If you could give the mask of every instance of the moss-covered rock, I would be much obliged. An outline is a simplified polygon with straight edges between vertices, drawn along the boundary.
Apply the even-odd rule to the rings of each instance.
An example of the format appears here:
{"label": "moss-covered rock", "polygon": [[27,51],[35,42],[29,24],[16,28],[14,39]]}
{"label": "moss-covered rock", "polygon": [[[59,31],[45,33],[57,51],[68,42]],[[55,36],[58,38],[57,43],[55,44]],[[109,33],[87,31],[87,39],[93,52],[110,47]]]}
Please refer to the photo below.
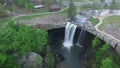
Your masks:
{"label": "moss-covered rock", "polygon": [[23,67],[24,68],[42,68],[43,63],[42,65],[43,58],[39,55],[33,52],[28,53],[30,54],[24,56],[20,61]]}
{"label": "moss-covered rock", "polygon": [[50,53],[47,53],[46,58],[45,56],[45,61],[47,64],[48,68],[54,68],[55,63],[54,54]]}

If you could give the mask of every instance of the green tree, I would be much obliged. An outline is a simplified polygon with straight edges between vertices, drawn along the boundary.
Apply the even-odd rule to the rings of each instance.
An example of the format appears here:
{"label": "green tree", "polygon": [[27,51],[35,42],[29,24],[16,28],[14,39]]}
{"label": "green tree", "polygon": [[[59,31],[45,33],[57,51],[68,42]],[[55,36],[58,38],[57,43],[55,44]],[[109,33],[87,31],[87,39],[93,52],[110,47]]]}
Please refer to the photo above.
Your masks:
{"label": "green tree", "polygon": [[42,2],[46,7],[47,8],[49,9],[50,5],[54,3],[54,0],[42,0]]}
{"label": "green tree", "polygon": [[60,0],[60,5],[62,5],[63,0]]}
{"label": "green tree", "polygon": [[25,7],[25,4],[31,1],[29,0],[13,0],[13,3],[20,7]]}
{"label": "green tree", "polygon": [[99,38],[95,37],[92,42],[92,47],[95,48],[98,44],[99,46],[100,42]]}
{"label": "green tree", "polygon": [[101,61],[102,65],[101,64],[100,68],[114,68],[113,65],[113,61],[112,57],[108,57],[106,58]]}
{"label": "green tree", "polygon": [[34,11],[34,4],[32,3],[26,3],[25,6],[25,8],[29,10]]}
{"label": "green tree", "polygon": [[[17,68],[20,66],[15,62],[17,62],[17,58],[29,52],[34,52],[38,53],[42,52],[45,48],[47,43],[47,32],[43,30],[37,29],[33,29],[32,27],[23,25],[13,25],[14,21],[13,20],[9,20],[8,25],[6,28],[0,31],[0,53],[1,51],[0,58],[3,58],[1,59],[0,59],[0,63],[2,63],[2,67],[1,65],[0,68]],[[6,58],[7,56],[7,60],[6,62]],[[18,55],[15,55],[16,54]]]}
{"label": "green tree", "polygon": [[2,67],[4,63],[5,65],[5,63],[7,60],[7,55],[5,54],[0,53],[0,67]]}
{"label": "green tree", "polygon": [[9,6],[8,9],[10,12],[13,12],[14,8],[11,6]]}
{"label": "green tree", "polygon": [[5,0],[0,0],[0,3],[3,4],[5,3]]}
{"label": "green tree", "polygon": [[110,9],[119,9],[119,3],[117,3],[113,2],[110,7]]}
{"label": "green tree", "polygon": [[6,16],[6,12],[5,12],[3,7],[4,7],[0,2],[0,16],[1,18],[5,16]]}
{"label": "green tree", "polygon": [[113,0],[112,3],[116,3],[116,0]]}
{"label": "green tree", "polygon": [[105,0],[99,0],[104,3],[105,3]]}
{"label": "green tree", "polygon": [[110,44],[109,46],[106,42],[102,47],[102,48],[99,49],[103,52],[104,52],[110,49]]}
{"label": "green tree", "polygon": [[45,58],[46,61],[48,65],[48,68],[54,68],[55,61],[54,56],[52,53],[48,52]]}
{"label": "green tree", "polygon": [[26,0],[18,0],[18,5],[24,7],[25,6]]}
{"label": "green tree", "polygon": [[68,11],[68,16],[70,19],[74,19],[72,18],[77,14],[75,5],[74,4],[72,0],[70,0]]}

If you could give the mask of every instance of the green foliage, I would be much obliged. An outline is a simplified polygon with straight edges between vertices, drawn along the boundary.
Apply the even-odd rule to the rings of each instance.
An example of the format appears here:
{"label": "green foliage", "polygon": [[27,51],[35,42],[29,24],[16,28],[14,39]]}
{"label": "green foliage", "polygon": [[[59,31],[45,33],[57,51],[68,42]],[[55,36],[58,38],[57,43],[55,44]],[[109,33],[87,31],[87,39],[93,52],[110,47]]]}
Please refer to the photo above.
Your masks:
{"label": "green foliage", "polygon": [[105,58],[106,57],[108,57],[108,53],[107,55],[105,54],[109,51],[110,47],[108,44],[103,44],[105,45],[101,45],[103,46],[94,52],[95,63],[99,64],[97,65],[100,66],[101,60]]}
{"label": "green foliage", "polygon": [[110,45],[106,44],[104,44],[102,48],[99,49],[103,52],[104,52],[110,49]]}
{"label": "green foliage", "polygon": [[[4,29],[0,31],[0,49],[1,53],[4,53],[0,55],[1,58],[5,59],[4,56],[5,58],[4,54],[8,56],[9,56],[6,63],[3,66],[5,65],[9,67],[3,67],[6,68],[19,68],[16,66],[18,66],[15,59],[15,57],[14,53],[15,55],[17,52],[17,56],[16,57],[21,56],[24,54],[26,54],[28,52],[34,52],[39,53],[44,50],[45,46],[47,43],[47,32],[43,30],[38,29],[34,29],[28,26],[22,25],[13,25],[14,21],[13,23],[13,20],[9,20],[8,22],[8,26]],[[2,62],[3,64],[3,60],[0,60],[0,64]],[[3,68],[1,65],[0,68]]]}
{"label": "green foliage", "polygon": [[100,21],[96,18],[90,17],[88,20],[94,25],[98,24],[99,22]]}
{"label": "green foliage", "polygon": [[26,3],[25,6],[25,8],[29,10],[34,11],[34,4],[32,3]]}
{"label": "green foliage", "polygon": [[68,16],[70,19],[74,19],[72,18],[77,14],[75,5],[74,4],[72,0],[71,0],[69,5],[68,12]]}
{"label": "green foliage", "polygon": [[120,68],[120,56],[117,54],[113,54],[111,55],[113,58],[114,64],[113,62],[114,68]]}
{"label": "green foliage", "polygon": [[114,2],[110,5],[110,9],[117,9],[115,10],[120,9],[120,3],[118,2],[114,3]]}
{"label": "green foliage", "polygon": [[24,7],[25,6],[26,0],[18,0],[18,5]]}
{"label": "green foliage", "polygon": [[54,2],[54,0],[42,0],[42,2],[45,6],[48,10],[51,4],[52,5]]}
{"label": "green foliage", "polygon": [[0,2],[0,16],[1,18],[5,16],[6,16],[6,12],[5,12],[2,4]]}
{"label": "green foliage", "polygon": [[113,61],[112,57],[108,57],[106,58],[101,61],[102,65],[101,64],[100,68],[114,68],[113,63]]}
{"label": "green foliage", "polygon": [[47,53],[47,54],[45,58],[45,59],[47,63],[49,68],[54,68],[55,61],[54,56],[52,53]]}
{"label": "green foliage", "polygon": [[31,0],[13,0],[14,4],[18,5],[17,6],[26,8],[26,4],[29,3],[33,3],[29,1]]}
{"label": "green foliage", "polygon": [[91,59],[92,63],[91,61],[92,65],[92,68],[120,68],[120,61],[117,60],[120,60],[118,56],[119,55],[117,55],[113,52],[112,51],[111,47],[109,47],[111,46],[106,43],[101,46],[101,45],[98,45],[98,42],[100,44],[100,41],[96,36],[92,42],[93,51],[92,60]]}
{"label": "green foliage", "polygon": [[6,12],[2,10],[0,10],[0,16],[1,18],[5,16],[6,16]]}
{"label": "green foliage", "polygon": [[63,1],[64,0],[60,0],[60,5],[62,5]]}
{"label": "green foliage", "polygon": [[13,55],[8,55],[8,58],[6,63],[5,64],[4,66],[3,64],[3,68],[20,68],[22,67],[18,64],[17,63],[16,57]]}
{"label": "green foliage", "polygon": [[99,0],[104,3],[106,1],[104,0]]}
{"label": "green foliage", "polygon": [[4,9],[3,8],[3,6],[0,2],[0,10]]}
{"label": "green foliage", "polygon": [[5,63],[7,60],[7,55],[5,54],[0,53],[0,68],[4,63],[5,65]]}
{"label": "green foliage", "polygon": [[0,0],[0,3],[4,4],[5,0]]}
{"label": "green foliage", "polygon": [[92,47],[95,48],[98,44],[99,46],[100,42],[99,38],[95,37],[92,42]]}
{"label": "green foliage", "polygon": [[14,8],[10,6],[9,5],[8,10],[11,12],[13,12]]}
{"label": "green foliage", "polygon": [[99,9],[101,7],[99,6],[98,5],[96,2],[93,2],[93,4],[86,4],[83,6],[81,6],[81,9],[84,11],[88,10],[92,10]]}

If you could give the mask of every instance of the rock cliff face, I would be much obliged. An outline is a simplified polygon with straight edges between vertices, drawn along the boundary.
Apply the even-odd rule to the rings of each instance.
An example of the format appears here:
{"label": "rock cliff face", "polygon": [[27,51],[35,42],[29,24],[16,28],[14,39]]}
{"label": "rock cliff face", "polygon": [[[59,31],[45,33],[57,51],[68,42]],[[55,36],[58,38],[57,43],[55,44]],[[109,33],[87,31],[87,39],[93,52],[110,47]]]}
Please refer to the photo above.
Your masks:
{"label": "rock cliff face", "polygon": [[[63,16],[56,14],[52,14],[54,15],[49,15],[47,16],[34,19],[27,21],[22,22],[22,24],[28,25],[34,27],[35,28],[39,28],[43,29],[48,30],[52,29],[65,27],[66,24],[65,21],[67,18],[67,16]],[[116,41],[115,40],[100,32],[96,31],[94,27],[90,25],[88,21],[87,21],[85,17],[84,19],[83,17],[78,15],[76,18],[77,22],[74,24],[77,24],[79,28],[85,29],[86,30],[92,34],[98,37],[104,41],[112,46],[116,51],[116,52],[120,54],[120,42]],[[117,11],[111,11],[114,12],[110,14],[120,15],[120,10],[115,10]],[[110,11],[106,10],[105,12],[105,10],[101,13],[100,14],[104,13],[102,14],[108,13],[108,15]],[[80,19],[81,18],[83,19],[79,20],[77,19]],[[94,11],[97,13],[100,13],[98,12]],[[89,12],[88,14],[90,14]]]}
{"label": "rock cliff face", "polygon": [[[90,27],[84,26],[85,27],[78,26],[78,28],[81,28],[86,30],[92,34],[98,37],[102,40],[111,45],[111,47],[113,47],[116,51],[119,55],[120,53],[120,42],[116,41],[113,39],[109,37],[108,36],[101,33],[97,31],[96,31],[94,27]],[[52,23],[50,24],[40,24],[32,26],[35,28],[39,28],[43,29],[48,30],[52,29],[65,27],[65,23],[63,24],[56,24]]]}
{"label": "rock cliff face", "polygon": [[65,15],[62,16],[58,14],[54,14],[50,15],[47,15],[42,17],[34,18],[36,19],[27,20],[19,23],[24,24],[30,26],[31,26],[44,29],[46,30],[56,28],[64,27],[66,23],[65,22],[66,18],[67,20],[67,16]]}
{"label": "rock cliff face", "polygon": [[54,29],[58,28],[62,28],[65,27],[65,23],[63,24],[56,24],[52,23],[50,24],[40,24],[32,26],[34,28],[38,28],[46,30]]}
{"label": "rock cliff face", "polygon": [[[110,46],[114,48],[115,51],[116,49],[116,51],[120,56],[120,42],[115,40],[112,38],[106,35],[95,30],[94,27],[85,27],[83,28],[92,34],[98,37],[102,40],[109,44],[110,45],[112,45]],[[81,28],[81,27],[80,26],[80,28]]]}
{"label": "rock cliff face", "polygon": [[[78,26],[78,28],[81,28],[86,30],[92,34],[98,37],[102,40],[111,45],[112,48],[113,46],[114,50],[116,50],[117,53],[120,54],[120,42],[116,41],[113,39],[104,34],[97,31],[96,31],[94,27],[90,27],[84,26],[85,27]],[[48,30],[52,29],[65,27],[65,24],[58,24],[60,25],[52,24],[41,25],[43,24],[34,26],[32,27],[39,28],[40,28]]]}

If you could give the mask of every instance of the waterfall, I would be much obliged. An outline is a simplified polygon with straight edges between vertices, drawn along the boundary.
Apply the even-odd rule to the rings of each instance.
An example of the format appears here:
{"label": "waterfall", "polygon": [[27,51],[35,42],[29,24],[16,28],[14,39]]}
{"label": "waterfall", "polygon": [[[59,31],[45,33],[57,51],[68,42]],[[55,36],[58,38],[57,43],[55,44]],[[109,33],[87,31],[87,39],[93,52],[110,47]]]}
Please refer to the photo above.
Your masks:
{"label": "waterfall", "polygon": [[73,46],[73,40],[75,32],[75,31],[77,27],[76,25],[72,24],[69,22],[67,22],[67,24],[65,28],[65,32],[64,43],[63,42],[64,47],[71,48],[69,47]]}
{"label": "waterfall", "polygon": [[80,32],[76,45],[80,47],[84,47],[82,46],[83,44],[83,42],[85,38],[85,30],[82,29]]}

